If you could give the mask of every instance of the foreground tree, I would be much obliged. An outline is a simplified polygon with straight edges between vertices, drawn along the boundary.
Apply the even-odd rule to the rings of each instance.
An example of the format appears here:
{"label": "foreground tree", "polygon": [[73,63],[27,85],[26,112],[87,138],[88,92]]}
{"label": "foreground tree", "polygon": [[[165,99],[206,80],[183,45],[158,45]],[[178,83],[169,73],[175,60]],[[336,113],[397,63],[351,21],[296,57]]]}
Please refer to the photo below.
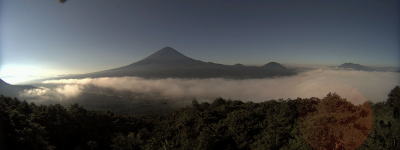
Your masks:
{"label": "foreground tree", "polygon": [[400,119],[398,115],[400,106],[400,89],[397,85],[388,95],[388,100],[385,102],[380,102],[373,105],[374,119],[374,130],[370,134],[368,138],[360,149],[366,149],[364,150],[372,149],[377,150],[396,149],[400,149]]}
{"label": "foreground tree", "polygon": [[355,150],[364,142],[372,128],[372,112],[369,104],[368,103],[358,106],[356,106],[347,101],[336,94],[329,93],[325,98],[321,100],[317,106],[317,111],[309,114],[302,119],[301,128],[301,132],[306,141],[315,149],[328,150]]}
{"label": "foreground tree", "polygon": [[272,100],[259,103],[225,100],[220,98],[211,103],[201,103],[194,101],[193,106],[180,109],[164,115],[137,115],[115,114],[110,112],[94,111],[87,110],[79,105],[72,105],[68,106],[56,105],[38,106],[7,97],[0,96],[0,149],[48,149],[66,150],[73,149],[111,149],[122,150],[137,149],[141,150],[164,149],[175,149],[179,150],[192,149],[202,150],[207,149],[234,149],[253,150],[276,149],[287,150],[296,149],[300,150],[317,149],[337,150],[342,149],[382,150],[387,149],[400,149],[400,119],[396,117],[396,109],[399,105],[400,89],[397,87],[389,93],[388,101],[375,104],[366,103],[362,105],[356,106],[335,94],[329,94],[323,99],[314,98],[287,100]]}
{"label": "foreground tree", "polygon": [[393,89],[392,89],[388,96],[388,98],[387,102],[390,107],[392,107],[393,111],[393,117],[396,119],[400,119],[400,87],[398,86],[397,86]]}

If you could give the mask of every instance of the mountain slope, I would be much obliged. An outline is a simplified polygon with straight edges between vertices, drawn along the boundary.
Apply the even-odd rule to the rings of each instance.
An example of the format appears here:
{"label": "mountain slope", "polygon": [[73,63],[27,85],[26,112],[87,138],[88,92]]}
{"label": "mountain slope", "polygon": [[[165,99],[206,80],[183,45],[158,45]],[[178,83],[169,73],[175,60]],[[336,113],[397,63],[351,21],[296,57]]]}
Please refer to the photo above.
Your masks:
{"label": "mountain slope", "polygon": [[7,83],[1,79],[0,80],[0,95],[10,96],[12,97],[16,97],[20,94],[19,93],[26,89],[31,89],[36,87],[24,85],[12,85]]}
{"label": "mountain slope", "polygon": [[342,65],[338,66],[339,68],[348,69],[358,70],[365,71],[372,71],[373,69],[369,67],[358,64],[352,63],[343,63],[345,64],[340,64]]}
{"label": "mountain slope", "polygon": [[365,66],[360,64],[350,63],[345,63],[338,66],[338,68],[344,69],[348,69],[362,71],[371,71],[388,72],[400,72],[400,68],[398,67],[392,67],[388,66],[386,67],[379,67]]}
{"label": "mountain slope", "polygon": [[165,47],[158,51],[145,58],[144,59],[130,65],[130,66],[141,65],[167,65],[165,64],[172,65],[181,65],[179,64],[191,65],[201,63],[203,62],[199,61],[198,61],[188,57],[179,52],[174,49],[170,47]]}
{"label": "mountain slope", "polygon": [[287,68],[280,64],[276,62],[270,62],[268,63],[263,66],[262,67],[267,70],[269,70],[273,72],[284,72],[288,70]]}
{"label": "mountain slope", "polygon": [[219,78],[217,77],[226,78],[262,78],[266,77],[290,75],[295,74],[295,72],[282,66],[281,64],[274,62],[261,67],[238,65],[225,65],[197,60],[191,58],[184,55],[171,47],[166,47],[141,60],[132,64],[118,68],[97,72],[87,74],[64,77],[65,78],[109,77],[134,76],[146,78]]}

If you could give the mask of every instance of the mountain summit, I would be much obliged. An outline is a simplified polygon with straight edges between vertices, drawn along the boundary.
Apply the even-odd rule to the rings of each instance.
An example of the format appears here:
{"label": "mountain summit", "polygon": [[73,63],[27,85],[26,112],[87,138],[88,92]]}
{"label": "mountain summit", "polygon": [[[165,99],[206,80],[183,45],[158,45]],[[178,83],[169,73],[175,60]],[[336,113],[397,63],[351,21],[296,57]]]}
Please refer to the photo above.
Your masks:
{"label": "mountain summit", "polygon": [[345,64],[340,64],[342,65],[338,66],[339,68],[348,69],[356,70],[365,71],[372,71],[373,69],[369,67],[363,65],[352,63],[343,63]]}
{"label": "mountain summit", "polygon": [[168,47],[165,47],[161,49],[147,57],[147,59],[152,58],[156,59],[160,58],[171,57],[181,58],[182,57],[186,57],[175,49],[167,46]]}
{"label": "mountain summit", "polygon": [[256,66],[232,65],[226,65],[209,62],[206,62],[190,58],[184,55],[173,48],[169,47],[164,47],[145,58],[139,61],[123,67],[86,74],[67,77],[61,77],[66,78],[109,77],[132,76],[147,78],[237,78],[241,79],[248,78],[262,78],[276,76],[294,75],[296,73],[292,70],[288,69],[276,62],[272,62],[260,67]]}
{"label": "mountain summit", "polygon": [[281,69],[285,69],[287,68],[282,65],[276,62],[270,62],[266,64],[262,67],[266,68]]}
{"label": "mountain summit", "polygon": [[159,50],[147,57],[133,64],[135,65],[158,64],[177,64],[194,63],[197,61],[184,55],[173,48],[169,47],[165,47]]}

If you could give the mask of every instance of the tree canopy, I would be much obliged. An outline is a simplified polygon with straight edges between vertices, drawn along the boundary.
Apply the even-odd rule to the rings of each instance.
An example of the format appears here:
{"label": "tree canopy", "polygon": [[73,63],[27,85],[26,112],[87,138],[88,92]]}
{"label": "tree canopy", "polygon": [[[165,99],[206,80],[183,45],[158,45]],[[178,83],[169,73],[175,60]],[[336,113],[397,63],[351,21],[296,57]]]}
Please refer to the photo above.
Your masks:
{"label": "tree canopy", "polygon": [[113,149],[117,150],[144,149],[250,149],[258,150],[271,149],[330,149],[334,150],[345,149],[400,149],[400,120],[398,116],[400,97],[400,90],[397,86],[390,93],[387,101],[374,104],[368,103],[361,105],[353,105],[336,94],[329,94],[324,98],[301,98],[285,100],[271,100],[259,103],[247,102],[232,100],[227,100],[220,98],[211,103],[200,103],[194,100],[192,106],[180,109],[164,115],[133,115],[117,114],[107,111],[90,111],[76,104],[67,106],[57,105],[37,105],[16,99],[0,96],[0,149],[41,149],[54,150],[87,149]]}

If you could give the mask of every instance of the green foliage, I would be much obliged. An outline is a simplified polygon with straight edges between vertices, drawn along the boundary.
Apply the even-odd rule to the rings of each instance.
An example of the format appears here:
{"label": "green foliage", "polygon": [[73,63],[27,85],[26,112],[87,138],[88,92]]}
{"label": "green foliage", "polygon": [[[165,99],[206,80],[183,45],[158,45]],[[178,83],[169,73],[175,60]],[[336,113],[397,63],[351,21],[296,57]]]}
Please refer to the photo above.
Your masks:
{"label": "green foliage", "polygon": [[400,87],[398,86],[397,86],[393,89],[392,89],[388,96],[388,98],[387,102],[390,107],[392,107],[393,111],[393,117],[397,119],[400,119]]}
{"label": "green foliage", "polygon": [[37,106],[33,105],[28,105],[25,101],[21,102],[16,99],[7,98],[7,97],[0,96],[1,103],[0,104],[0,132],[3,140],[3,144],[1,148],[8,149],[29,149],[40,150],[45,149],[49,150],[54,149],[54,146],[50,145],[47,140],[46,136],[47,132],[43,126],[33,121],[31,115],[32,110]]}
{"label": "green foliage", "polygon": [[[252,149],[256,150],[273,149],[289,150],[294,149],[304,150],[311,149],[310,136],[320,137],[329,131],[338,130],[330,133],[343,133],[348,129],[357,130],[349,133],[359,133],[360,124],[365,125],[360,117],[367,106],[372,108],[373,124],[369,132],[365,132],[368,137],[359,149],[400,149],[400,121],[396,116],[396,111],[399,107],[400,90],[397,86],[389,95],[388,101],[371,105],[367,104],[356,106],[334,94],[330,94],[322,100],[317,98],[286,100],[274,100],[258,103],[227,100],[220,98],[211,103],[200,103],[194,100],[191,107],[186,107],[164,115],[148,115],[140,116],[117,114],[106,112],[89,111],[76,104],[68,106],[56,105],[39,106],[7,97],[0,96],[0,149],[54,149],[58,150],[83,149],[106,149],[125,150],[136,149],[148,150],[159,149],[164,150],[175,149],[180,150],[192,149],[196,150],[213,149]],[[345,122],[344,126],[331,125],[325,126],[332,119],[339,123]]]}
{"label": "green foliage", "polygon": [[378,150],[391,149],[400,149],[400,119],[397,113],[400,107],[400,90],[399,86],[397,86],[389,93],[387,102],[381,102],[374,105],[373,104],[374,120],[374,130],[369,134],[369,138],[365,142],[360,149],[374,149]]}

